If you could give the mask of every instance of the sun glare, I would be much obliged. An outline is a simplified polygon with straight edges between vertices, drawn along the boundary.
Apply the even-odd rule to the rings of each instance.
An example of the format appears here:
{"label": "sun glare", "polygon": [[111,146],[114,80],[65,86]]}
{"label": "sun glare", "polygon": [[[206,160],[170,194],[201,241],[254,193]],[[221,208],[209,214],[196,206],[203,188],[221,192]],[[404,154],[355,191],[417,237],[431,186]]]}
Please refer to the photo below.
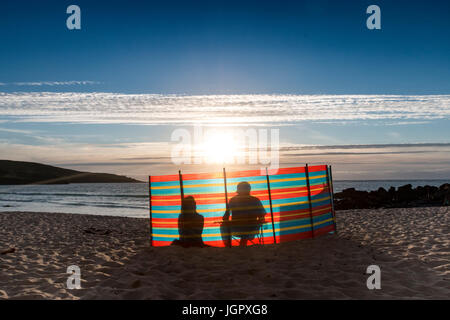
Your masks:
{"label": "sun glare", "polygon": [[237,155],[238,149],[235,140],[233,136],[230,132],[220,131],[216,131],[206,134],[203,139],[203,142],[200,147],[200,153],[206,163],[213,164],[219,164],[232,163]]}

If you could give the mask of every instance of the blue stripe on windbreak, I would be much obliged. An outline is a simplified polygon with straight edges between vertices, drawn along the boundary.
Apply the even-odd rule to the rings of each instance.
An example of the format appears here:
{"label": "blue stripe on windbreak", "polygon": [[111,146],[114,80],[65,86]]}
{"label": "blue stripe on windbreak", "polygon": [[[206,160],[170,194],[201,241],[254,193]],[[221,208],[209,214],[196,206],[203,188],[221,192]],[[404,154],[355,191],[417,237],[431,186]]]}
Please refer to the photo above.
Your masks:
{"label": "blue stripe on windbreak", "polygon": [[[267,190],[267,183],[252,183],[251,186],[251,191],[260,190],[268,191]],[[237,192],[237,185],[231,185],[227,184],[227,190],[229,194],[233,194],[233,193]]]}
{"label": "blue stripe on windbreak", "polygon": [[[225,203],[218,203],[214,204],[203,204],[197,205],[197,212],[198,210],[211,209],[225,209]],[[158,206],[152,205],[152,210],[156,211],[159,210],[180,210],[182,206],[178,205],[168,206],[166,205]]]}
{"label": "blue stripe on windbreak", "polygon": [[298,178],[304,178],[306,177],[305,173],[290,173],[288,174],[283,174],[269,175],[269,180],[285,179]]}
{"label": "blue stripe on windbreak", "polygon": [[174,180],[176,181],[167,181],[155,182],[151,182],[151,187],[156,187],[173,186],[179,186],[180,184],[178,180]]}
{"label": "blue stripe on windbreak", "polygon": [[173,235],[175,237],[179,237],[179,229],[177,228],[166,229],[162,229],[155,227],[157,228],[153,228],[153,232],[154,234],[165,235]]}
{"label": "blue stripe on windbreak", "polygon": [[179,205],[168,206],[170,205],[161,205],[163,206],[152,205],[152,209],[153,211],[162,210],[179,210],[181,209],[181,205],[177,204]]}
{"label": "blue stripe on windbreak", "polygon": [[327,182],[326,177],[316,178],[314,178],[310,177],[309,181],[311,186],[319,184],[327,184]]}
{"label": "blue stripe on windbreak", "polygon": [[330,203],[330,199],[328,199],[314,203],[312,203],[312,208],[314,209],[316,207],[325,205],[329,205]]}
{"label": "blue stripe on windbreak", "polygon": [[286,211],[300,210],[309,208],[309,204],[307,203],[303,203],[305,204],[286,205],[283,205],[279,207],[273,207],[273,211],[279,213],[288,212]]}
{"label": "blue stripe on windbreak", "polygon": [[[197,212],[198,210],[211,209],[225,209],[226,207],[225,202],[221,203],[211,204],[203,204],[197,205]],[[199,213],[202,214],[204,213]]]}
{"label": "blue stripe on windbreak", "polygon": [[[179,239],[179,236],[167,237],[159,237],[154,235],[153,238],[154,241],[170,241],[170,242],[176,239]],[[202,237],[203,242],[207,244],[208,242],[213,241],[222,241],[223,239],[221,235],[217,236],[209,237]],[[263,238],[273,238],[273,234],[271,233],[265,233],[267,234],[263,234]],[[233,237],[233,239],[237,239],[239,238]],[[258,235],[254,237],[257,238],[255,237],[260,236]]]}
{"label": "blue stripe on windbreak", "polygon": [[188,187],[182,186],[184,187],[183,190],[185,195],[198,195],[216,193],[224,193],[224,186],[206,187]]}
{"label": "blue stripe on windbreak", "polygon": [[190,180],[183,180],[183,186],[195,185],[208,184],[222,184],[223,186],[224,180],[223,178],[215,178],[213,179],[208,179]]}
{"label": "blue stripe on windbreak", "polygon": [[276,229],[281,229],[285,228],[290,227],[304,226],[310,224],[310,218],[308,217],[304,218],[294,220],[280,221],[274,222],[275,228]]}
{"label": "blue stripe on windbreak", "polygon": [[300,228],[286,230],[278,231],[276,232],[276,236],[290,235],[293,234],[301,233],[306,232],[310,232],[311,230],[311,229],[308,225],[307,227],[303,225],[301,226],[298,227]]}
{"label": "blue stripe on windbreak", "polygon": [[[315,195],[311,195],[311,199],[312,201],[322,199],[330,196],[328,190],[327,192],[323,192]],[[328,202],[330,201],[328,200],[327,200]]]}
{"label": "blue stripe on windbreak", "polygon": [[330,212],[328,213],[326,213],[319,216],[315,216],[313,217],[313,221],[315,224],[322,221],[332,218],[332,213]]}
{"label": "blue stripe on windbreak", "polygon": [[163,189],[151,190],[151,192],[152,196],[156,196],[181,195],[181,193],[180,188],[175,188],[173,189]]}
{"label": "blue stripe on windbreak", "polygon": [[[167,219],[177,219],[180,214],[180,213],[178,209],[178,213],[158,213],[152,212],[152,217],[154,218]],[[211,212],[199,212],[200,216],[201,215],[205,218],[215,218],[219,217],[221,218],[223,216],[225,212],[225,208],[222,210]]]}
{"label": "blue stripe on windbreak", "polygon": [[302,187],[306,186],[306,180],[298,180],[294,181],[286,181],[272,182],[271,180],[270,184],[271,190],[276,189],[281,189],[297,187]]}
{"label": "blue stripe on windbreak", "polygon": [[322,170],[322,171],[309,172],[309,177],[312,178],[310,177],[315,177],[323,175],[326,175],[326,171]]}
{"label": "blue stripe on windbreak", "polygon": [[272,200],[272,204],[275,205],[279,205],[296,202],[303,201],[308,201],[308,197],[306,196],[300,196],[302,197],[288,198],[280,199],[276,199]]}
{"label": "blue stripe on windbreak", "polygon": [[169,241],[171,242],[176,239],[180,239],[179,238],[178,236],[171,237],[169,238],[167,237],[160,237],[153,235],[153,238],[152,236],[153,241]]}
{"label": "blue stripe on windbreak", "polygon": [[257,181],[266,181],[266,176],[264,175],[262,176],[255,176],[241,177],[227,178],[227,184],[234,183],[238,183],[244,181],[246,181],[250,183]]}

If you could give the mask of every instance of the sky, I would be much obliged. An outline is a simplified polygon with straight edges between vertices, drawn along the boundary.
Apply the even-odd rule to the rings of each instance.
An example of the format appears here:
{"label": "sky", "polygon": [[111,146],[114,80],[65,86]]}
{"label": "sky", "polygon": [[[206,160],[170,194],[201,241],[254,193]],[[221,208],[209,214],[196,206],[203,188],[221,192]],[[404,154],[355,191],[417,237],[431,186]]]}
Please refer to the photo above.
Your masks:
{"label": "sky", "polygon": [[[230,132],[241,129],[279,131],[281,167],[307,163],[332,163],[337,179],[450,179],[450,3],[446,1],[232,1],[0,1],[0,159],[41,162],[81,170],[118,173],[143,179],[148,175],[172,173],[181,166],[171,162],[174,145],[171,136],[180,128],[194,133],[194,125],[220,130],[212,135],[218,143],[210,147],[215,153],[230,152]],[[81,31],[66,28],[67,6],[77,4],[81,10]],[[381,30],[368,30],[366,8],[374,3],[381,8]],[[196,172],[212,170],[221,166],[193,165],[182,165],[184,170]]]}

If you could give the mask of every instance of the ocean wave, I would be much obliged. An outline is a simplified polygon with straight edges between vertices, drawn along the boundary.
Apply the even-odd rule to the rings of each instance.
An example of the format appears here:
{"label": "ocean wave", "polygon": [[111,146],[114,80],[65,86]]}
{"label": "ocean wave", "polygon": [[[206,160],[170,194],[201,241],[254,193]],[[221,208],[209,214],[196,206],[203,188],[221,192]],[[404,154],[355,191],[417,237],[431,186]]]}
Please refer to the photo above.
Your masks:
{"label": "ocean wave", "polygon": [[50,193],[52,192],[45,193],[39,192],[41,193],[21,192],[0,192],[0,195],[12,195],[33,196],[59,196],[80,197],[102,197],[123,198],[148,198],[148,195],[137,195],[117,194],[102,194],[74,193]]}
{"label": "ocean wave", "polygon": [[73,202],[65,202],[51,201],[47,201],[47,203],[55,204],[65,206],[78,206],[91,207],[110,208],[114,208],[135,209],[148,209],[147,206],[141,206],[133,205],[110,203],[93,203]]}

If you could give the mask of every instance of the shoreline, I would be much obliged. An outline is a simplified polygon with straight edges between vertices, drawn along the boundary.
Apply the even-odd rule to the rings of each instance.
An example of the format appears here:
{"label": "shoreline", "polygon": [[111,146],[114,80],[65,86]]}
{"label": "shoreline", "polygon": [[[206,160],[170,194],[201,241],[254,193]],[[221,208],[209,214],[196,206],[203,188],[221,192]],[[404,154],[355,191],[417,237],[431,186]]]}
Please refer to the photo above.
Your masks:
{"label": "shoreline", "polygon": [[[450,295],[450,241],[448,237],[450,225],[450,212],[441,208],[426,208],[345,210],[337,212],[338,234],[272,245],[228,248],[210,248],[150,247],[147,219],[84,214],[16,212],[0,212],[0,251],[14,247],[15,252],[0,255],[1,275],[0,299],[447,299]],[[381,265],[381,290],[368,290],[366,268],[373,264]],[[81,290],[66,289],[67,274],[66,270],[69,265],[78,265],[81,270]]]}

